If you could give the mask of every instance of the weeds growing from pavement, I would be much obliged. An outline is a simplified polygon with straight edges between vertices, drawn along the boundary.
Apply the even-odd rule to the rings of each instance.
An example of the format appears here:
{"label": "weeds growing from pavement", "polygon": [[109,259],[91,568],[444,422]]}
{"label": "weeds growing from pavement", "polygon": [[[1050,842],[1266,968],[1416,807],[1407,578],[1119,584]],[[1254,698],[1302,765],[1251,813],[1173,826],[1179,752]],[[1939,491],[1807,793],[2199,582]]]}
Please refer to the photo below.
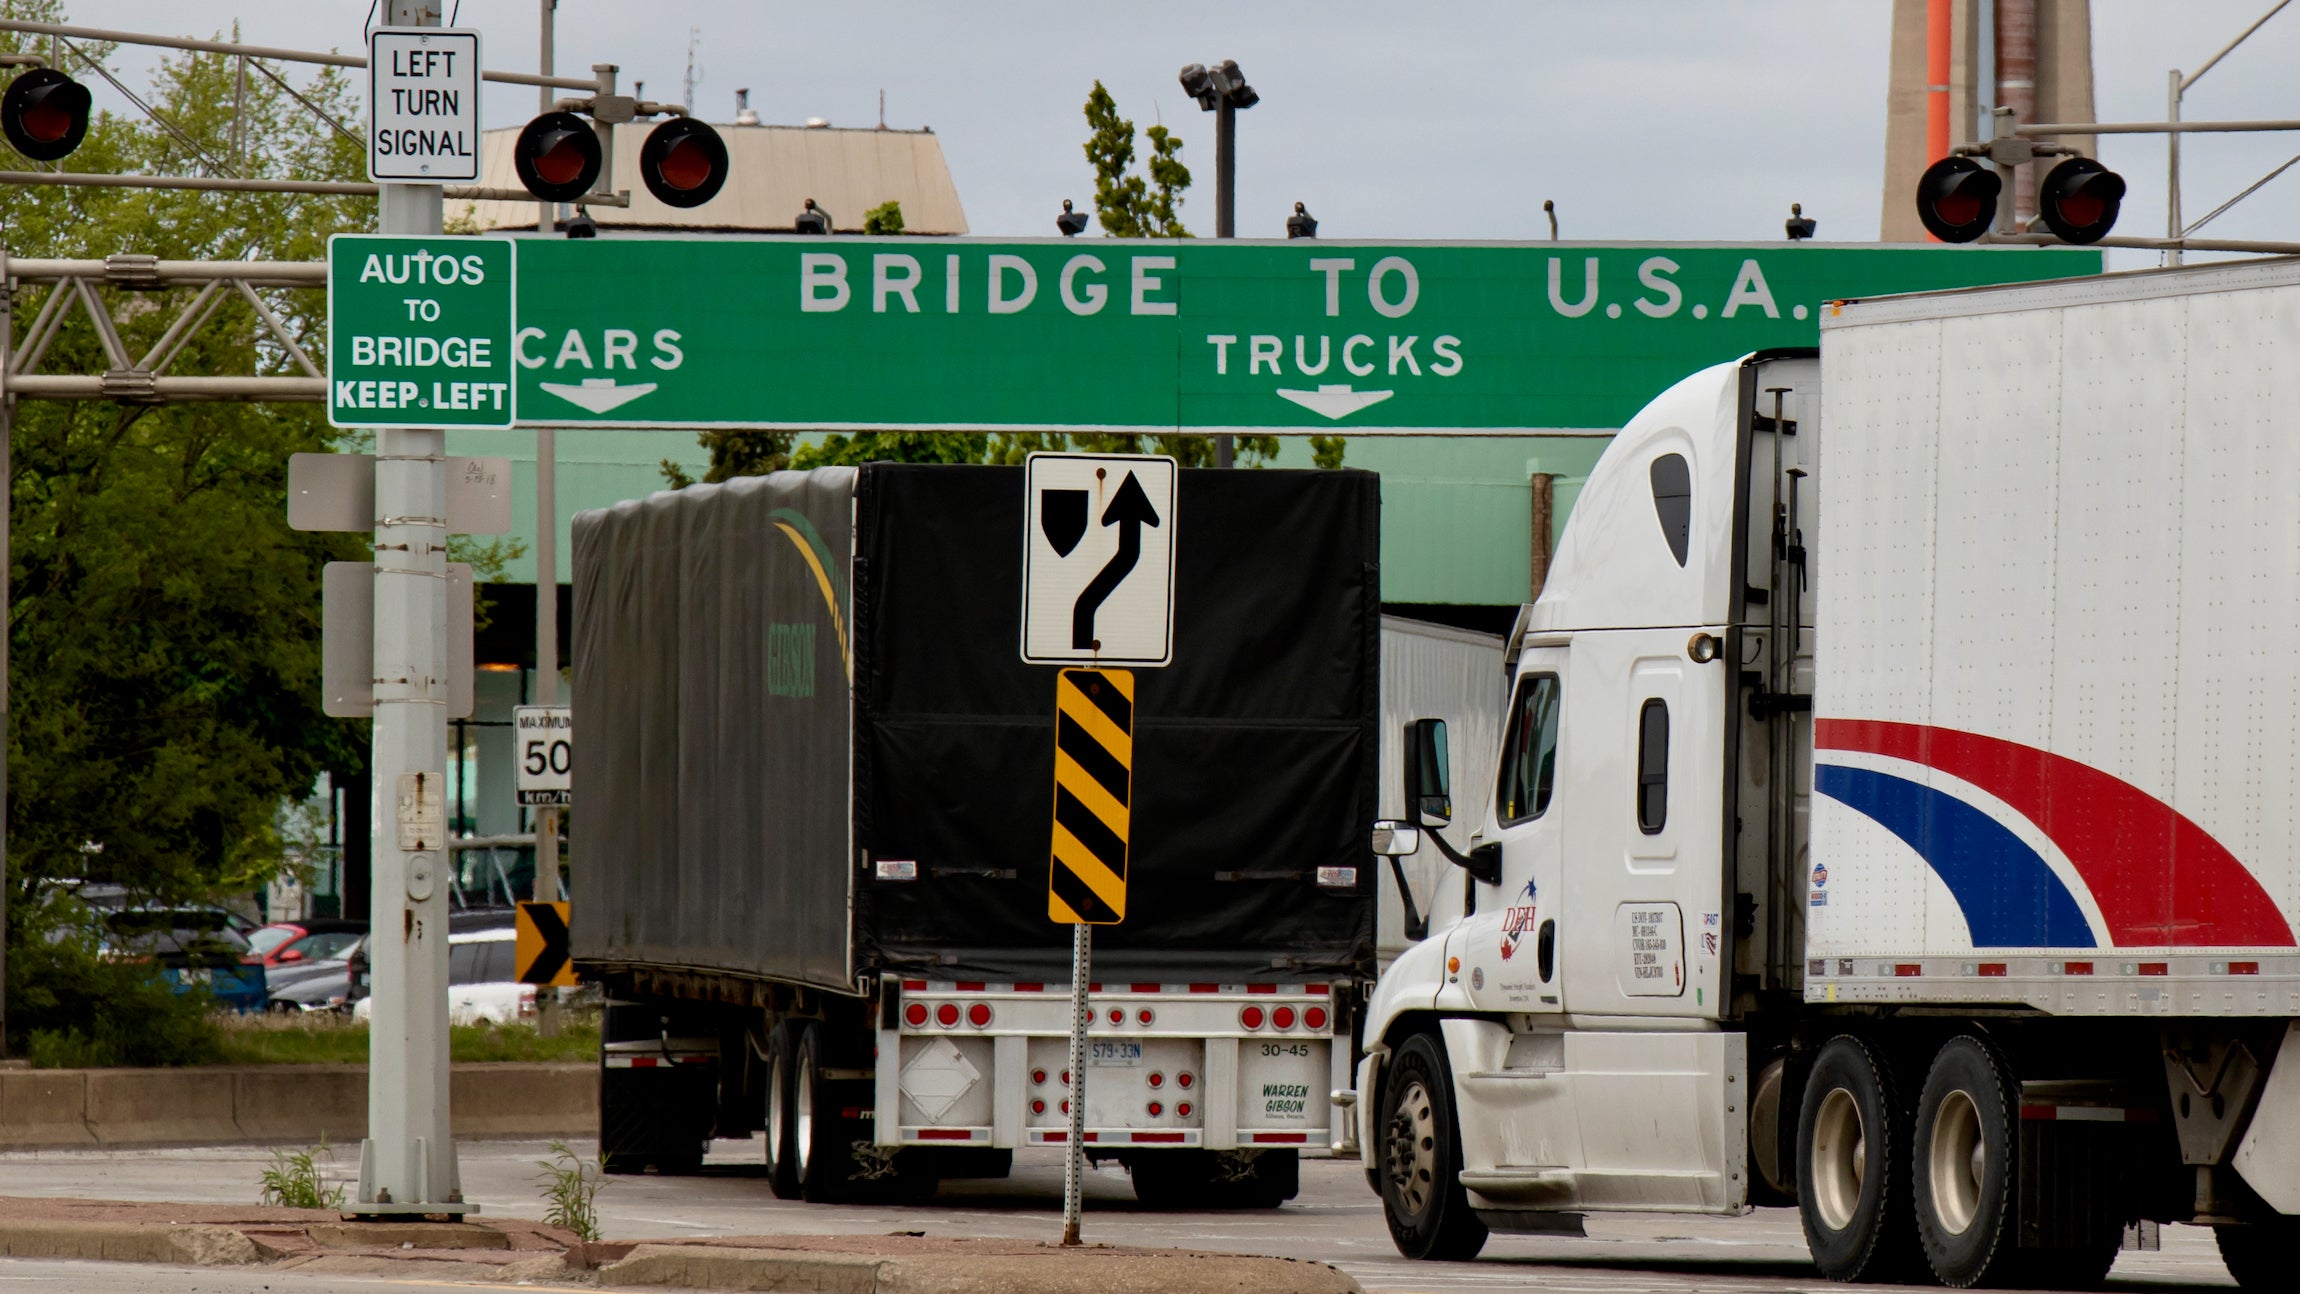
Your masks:
{"label": "weeds growing from pavement", "polygon": [[600,1237],[594,1201],[602,1183],[602,1167],[597,1161],[580,1159],[564,1142],[554,1141],[549,1146],[553,1159],[537,1161],[543,1172],[537,1179],[548,1205],[543,1220],[546,1225],[564,1228],[586,1242],[597,1241]]}
{"label": "weeds growing from pavement", "polygon": [[342,1185],[326,1188],[320,1175],[319,1160],[332,1160],[332,1153],[324,1137],[316,1148],[293,1152],[273,1150],[271,1166],[263,1171],[261,1203],[270,1206],[312,1209],[336,1209],[342,1207],[346,1192]]}

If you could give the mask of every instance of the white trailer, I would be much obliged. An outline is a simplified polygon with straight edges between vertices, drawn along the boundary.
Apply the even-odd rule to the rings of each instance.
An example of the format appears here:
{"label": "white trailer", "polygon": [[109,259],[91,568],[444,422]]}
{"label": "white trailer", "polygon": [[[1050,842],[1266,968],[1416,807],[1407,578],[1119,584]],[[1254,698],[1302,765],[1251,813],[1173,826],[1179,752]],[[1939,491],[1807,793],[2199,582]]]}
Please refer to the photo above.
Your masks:
{"label": "white trailer", "polygon": [[[1405,725],[1415,718],[1434,718],[1445,722],[1445,749],[1453,783],[1465,787],[1485,785],[1499,740],[1499,717],[1507,683],[1501,636],[1385,614],[1381,620],[1381,813],[1387,819],[1403,818],[1406,811],[1401,796]],[[1377,951],[1382,967],[1424,936],[1435,892],[1452,867],[1434,844],[1424,839],[1412,854],[1394,857],[1380,876]],[[1463,843],[1474,824],[1457,822],[1444,829],[1457,846]]]}
{"label": "white trailer", "polygon": [[[1819,353],[1768,353],[1701,371],[1661,395],[1621,432],[1585,486],[1545,590],[1507,646],[1515,674],[1492,778],[1449,801],[1423,758],[1433,725],[1409,727],[1401,793],[1427,827],[1449,806],[1477,828],[1432,903],[1433,932],[1387,969],[1368,1008],[1354,1103],[1363,1158],[1401,1252],[1431,1258],[1474,1255],[1490,1228],[1570,1230],[1591,1210],[1734,1211],[1795,1200],[1817,1265],[1832,1279],[2087,1285],[2105,1276],[2131,1223],[2211,1224],[2240,1286],[2286,1288],[2284,1256],[2300,1238],[2300,905],[2300,365],[2300,262],[2275,261],[1829,305]],[[1391,850],[1419,844],[1403,825],[1376,835]]]}

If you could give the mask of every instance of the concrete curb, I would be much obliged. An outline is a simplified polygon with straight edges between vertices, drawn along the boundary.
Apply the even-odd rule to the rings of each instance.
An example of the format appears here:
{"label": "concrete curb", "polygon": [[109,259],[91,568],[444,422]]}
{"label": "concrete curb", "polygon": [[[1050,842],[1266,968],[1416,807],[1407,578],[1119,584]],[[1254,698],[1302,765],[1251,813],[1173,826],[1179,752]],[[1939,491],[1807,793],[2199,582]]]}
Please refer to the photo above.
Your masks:
{"label": "concrete curb", "polygon": [[[354,1147],[366,1135],[367,1071],[363,1065],[284,1065],[155,1069],[0,1071],[0,1151],[226,1144],[313,1144],[323,1139]],[[476,1138],[588,1135],[597,1131],[597,1069],[589,1063],[495,1063],[456,1065],[450,1074],[455,1135]]]}
{"label": "concrete curb", "polygon": [[195,1266],[250,1265],[264,1260],[257,1244],[235,1228],[217,1225],[157,1225],[129,1222],[15,1220],[0,1222],[0,1256],[147,1263]]}
{"label": "concrete curb", "polygon": [[838,1252],[669,1244],[640,1244],[624,1259],[596,1269],[601,1284],[754,1291],[809,1291],[824,1294],[1109,1294],[1116,1289],[1132,1294],[1363,1294],[1355,1280],[1327,1264],[1266,1257],[1194,1252],[1147,1253],[1092,1248],[1027,1254],[964,1254],[884,1256]]}

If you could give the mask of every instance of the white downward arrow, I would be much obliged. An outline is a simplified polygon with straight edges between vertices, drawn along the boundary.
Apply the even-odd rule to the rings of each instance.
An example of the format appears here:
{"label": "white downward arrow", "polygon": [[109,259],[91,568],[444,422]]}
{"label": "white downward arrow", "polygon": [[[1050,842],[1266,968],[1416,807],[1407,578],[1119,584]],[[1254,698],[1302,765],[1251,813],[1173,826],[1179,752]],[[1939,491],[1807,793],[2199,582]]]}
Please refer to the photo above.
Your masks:
{"label": "white downward arrow", "polygon": [[612,378],[584,379],[579,385],[544,382],[539,384],[542,389],[596,414],[604,414],[656,390],[657,384],[643,382],[620,387]]}
{"label": "white downward arrow", "polygon": [[1348,384],[1323,384],[1312,390],[1277,389],[1279,396],[1330,419],[1338,420],[1390,398],[1395,393],[1389,390],[1357,392]]}

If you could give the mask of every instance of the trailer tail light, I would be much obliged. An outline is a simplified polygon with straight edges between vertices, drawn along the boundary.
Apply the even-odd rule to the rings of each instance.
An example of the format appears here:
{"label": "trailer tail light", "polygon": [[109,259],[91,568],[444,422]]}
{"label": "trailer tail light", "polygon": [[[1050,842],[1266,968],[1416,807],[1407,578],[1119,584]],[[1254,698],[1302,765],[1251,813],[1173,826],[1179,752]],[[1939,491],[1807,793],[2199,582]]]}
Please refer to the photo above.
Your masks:
{"label": "trailer tail light", "polygon": [[924,1003],[913,1002],[906,1005],[904,1012],[905,1022],[912,1027],[919,1028],[926,1026],[930,1018],[930,1011]]}
{"label": "trailer tail light", "polygon": [[1164,1080],[1162,1073],[1154,1071],[1148,1075],[1147,1082],[1150,1087],[1154,1089],[1162,1087]]}
{"label": "trailer tail light", "polygon": [[1071,1081],[1071,1073],[1067,1070],[1063,1070],[1060,1075],[1060,1083],[1066,1087],[1070,1085]]}
{"label": "trailer tail light", "polygon": [[2239,961],[2229,963],[2228,973],[2234,975],[2259,975],[2259,963],[2255,961]]}
{"label": "trailer tail light", "polygon": [[1260,1006],[1250,1005],[1240,1009],[1239,1017],[1240,1024],[1245,1029],[1251,1031],[1262,1029],[1264,1022],[1264,1011]]}
{"label": "trailer tail light", "polygon": [[1274,1028],[1281,1030],[1291,1030],[1296,1022],[1296,1013],[1293,1007],[1287,1006],[1278,1006],[1271,1013],[1271,1021]]}
{"label": "trailer tail light", "polygon": [[1194,1077],[1190,1072],[1184,1071],[1177,1075],[1176,1082],[1182,1089],[1190,1089],[1194,1084]]}
{"label": "trailer tail light", "polygon": [[968,1008],[967,1017],[970,1024],[976,1028],[986,1028],[991,1024],[993,1017],[992,1008],[986,1003],[977,1002]]}
{"label": "trailer tail light", "polygon": [[1034,1085],[1043,1085],[1047,1079],[1047,1073],[1042,1069],[1033,1069],[1031,1078]]}
{"label": "trailer tail light", "polygon": [[1176,1107],[1176,1113],[1178,1117],[1185,1118],[1190,1117],[1193,1111],[1193,1107],[1191,1103],[1187,1102],[1181,1102]]}
{"label": "trailer tail light", "polygon": [[1125,1013],[1122,1008],[1112,1008],[1108,1013],[1109,1022],[1114,1026],[1124,1025]]}
{"label": "trailer tail light", "polygon": [[1034,1099],[1031,1103],[1031,1109],[1033,1114],[1044,1114],[1046,1107],[1046,1102],[1042,1099]]}
{"label": "trailer tail light", "polygon": [[957,1004],[945,1002],[936,1009],[936,1018],[938,1023],[945,1028],[956,1027],[962,1017]]}
{"label": "trailer tail light", "polygon": [[1306,1028],[1315,1031],[1323,1031],[1329,1023],[1329,1014],[1326,1008],[1312,1006],[1304,1012],[1303,1021]]}
{"label": "trailer tail light", "polygon": [[1160,1117],[1163,1113],[1163,1106],[1161,1102],[1153,1100],[1147,1104],[1147,1112],[1152,1117]]}
{"label": "trailer tail light", "polygon": [[1140,1025],[1147,1026],[1152,1025],[1155,1019],[1155,1011],[1149,1008],[1142,1008],[1137,1013],[1137,1020]]}

